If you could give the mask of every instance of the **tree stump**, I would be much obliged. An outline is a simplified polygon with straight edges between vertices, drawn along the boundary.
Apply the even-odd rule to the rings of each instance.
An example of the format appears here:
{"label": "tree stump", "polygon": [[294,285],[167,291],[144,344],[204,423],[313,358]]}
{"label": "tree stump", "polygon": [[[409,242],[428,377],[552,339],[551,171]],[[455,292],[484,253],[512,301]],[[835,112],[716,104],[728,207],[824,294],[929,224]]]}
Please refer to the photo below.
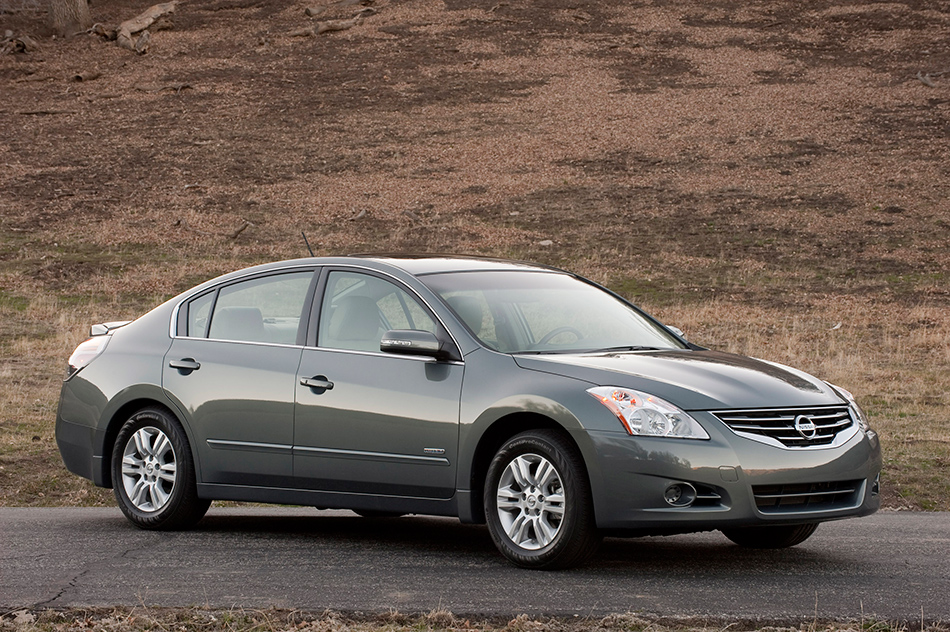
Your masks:
{"label": "tree stump", "polygon": [[51,26],[58,37],[70,37],[78,33],[87,31],[93,24],[87,0],[49,0],[49,14]]}

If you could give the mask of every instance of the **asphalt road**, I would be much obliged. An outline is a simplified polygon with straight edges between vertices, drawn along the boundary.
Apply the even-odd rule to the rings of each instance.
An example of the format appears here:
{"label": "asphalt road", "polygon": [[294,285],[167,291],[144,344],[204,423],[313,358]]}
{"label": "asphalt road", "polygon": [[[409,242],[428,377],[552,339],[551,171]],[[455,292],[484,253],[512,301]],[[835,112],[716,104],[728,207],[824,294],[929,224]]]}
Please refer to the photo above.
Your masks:
{"label": "asphalt road", "polygon": [[462,525],[455,519],[434,518],[365,519],[345,511],[275,508],[213,509],[193,532],[151,533],[133,528],[116,509],[0,509],[0,608],[137,605],[236,607],[277,607],[371,613],[394,609],[411,614],[443,607],[458,615],[600,615],[628,611],[654,615],[690,615],[782,621],[862,617],[916,622],[950,620],[950,513],[880,513],[867,518],[825,524],[803,545],[783,551],[754,551],[737,548],[718,533],[627,540],[608,539],[591,565],[567,572],[526,571],[509,566],[495,550],[484,527]]}

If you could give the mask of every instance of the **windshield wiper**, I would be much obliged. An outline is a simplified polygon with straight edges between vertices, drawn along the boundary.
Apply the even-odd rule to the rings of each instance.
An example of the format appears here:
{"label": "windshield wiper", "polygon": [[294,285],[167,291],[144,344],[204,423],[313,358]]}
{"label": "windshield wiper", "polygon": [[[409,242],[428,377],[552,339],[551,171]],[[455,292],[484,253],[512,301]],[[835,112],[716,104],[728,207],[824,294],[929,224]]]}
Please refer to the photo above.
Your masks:
{"label": "windshield wiper", "polygon": [[672,348],[661,348],[652,346],[636,345],[624,345],[597,349],[556,349],[534,350],[524,350],[511,353],[518,355],[544,355],[567,354],[587,354],[632,351],[651,351],[672,350]]}
{"label": "windshield wiper", "polygon": [[652,346],[636,345],[623,345],[619,346],[609,347],[590,351],[587,353],[604,353],[624,351],[654,351],[665,350],[661,348]]}
{"label": "windshield wiper", "polygon": [[544,355],[567,354],[585,353],[586,351],[574,349],[548,349],[544,350],[527,350],[515,351],[509,352],[515,355]]}

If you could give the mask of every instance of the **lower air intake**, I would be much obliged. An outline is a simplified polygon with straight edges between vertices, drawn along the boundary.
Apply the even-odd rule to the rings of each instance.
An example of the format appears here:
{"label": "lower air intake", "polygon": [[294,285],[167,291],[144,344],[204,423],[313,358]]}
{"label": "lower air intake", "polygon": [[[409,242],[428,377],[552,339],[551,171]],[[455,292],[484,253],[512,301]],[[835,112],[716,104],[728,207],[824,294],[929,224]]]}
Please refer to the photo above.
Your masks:
{"label": "lower air intake", "polygon": [[864,480],[859,480],[835,482],[753,486],[753,492],[757,508],[761,513],[770,514],[800,513],[852,508],[860,504]]}

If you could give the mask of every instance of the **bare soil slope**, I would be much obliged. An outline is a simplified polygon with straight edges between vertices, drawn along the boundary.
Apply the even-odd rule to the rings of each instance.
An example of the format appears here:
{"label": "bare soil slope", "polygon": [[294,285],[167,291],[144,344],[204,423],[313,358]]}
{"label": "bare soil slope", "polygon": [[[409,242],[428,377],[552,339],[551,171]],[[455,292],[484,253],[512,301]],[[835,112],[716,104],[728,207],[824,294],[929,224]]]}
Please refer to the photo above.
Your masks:
{"label": "bare soil slope", "polygon": [[[687,0],[624,2],[601,0],[375,0],[331,5],[318,19],[305,16],[306,2],[295,0],[189,0],[178,5],[172,29],[152,32],[149,53],[139,56],[91,34],[55,41],[44,34],[45,14],[5,1],[0,30],[34,36],[39,50],[0,55],[0,292],[3,380],[12,384],[0,423],[6,440],[0,482],[7,503],[41,504],[44,484],[59,490],[51,428],[60,365],[90,319],[128,317],[212,274],[255,262],[305,254],[301,229],[320,254],[362,251],[451,251],[525,258],[567,267],[606,283],[681,325],[699,342],[791,362],[842,382],[864,398],[889,430],[893,506],[948,508],[947,420],[950,235],[950,3],[943,1],[872,2]],[[147,8],[148,2],[112,0],[92,5],[94,20],[113,26]],[[306,37],[292,32],[365,12],[363,22],[347,30]],[[53,493],[58,502],[88,502],[85,490],[76,497]]]}

